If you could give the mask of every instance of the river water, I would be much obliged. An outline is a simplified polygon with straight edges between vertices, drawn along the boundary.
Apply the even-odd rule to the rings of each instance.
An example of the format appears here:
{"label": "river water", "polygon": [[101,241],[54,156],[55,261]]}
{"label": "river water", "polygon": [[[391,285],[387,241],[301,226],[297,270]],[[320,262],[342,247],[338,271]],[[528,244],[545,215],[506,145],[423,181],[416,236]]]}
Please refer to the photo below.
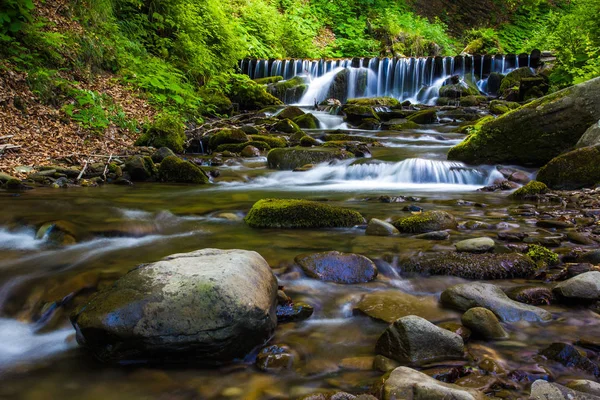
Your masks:
{"label": "river water", "polygon": [[[450,285],[465,281],[455,277],[407,277],[396,267],[398,258],[425,252],[452,251],[455,241],[478,236],[495,237],[500,230],[516,230],[538,235],[533,218],[513,212],[520,205],[508,199],[507,192],[486,193],[475,190],[500,176],[493,165],[473,168],[445,161],[448,148],[462,140],[448,125],[432,125],[424,130],[367,132],[353,130],[348,133],[377,137],[386,147],[374,148],[371,159],[319,166],[308,172],[268,171],[265,159],[248,159],[223,167],[221,176],[210,186],[138,184],[132,187],[109,185],[100,188],[36,189],[18,195],[0,191],[0,397],[14,399],[278,399],[293,398],[322,389],[344,390],[356,393],[367,391],[383,373],[349,368],[348,358],[374,356],[374,344],[387,325],[353,313],[353,306],[364,293],[393,289],[422,296],[422,307],[430,312],[433,322],[460,321],[460,313],[437,306],[438,295]],[[190,366],[183,368],[114,367],[100,364],[76,345],[67,314],[94,292],[106,286],[138,264],[155,261],[166,255],[203,248],[245,249],[258,251],[272,266],[289,296],[314,306],[315,314],[306,321],[279,326],[272,342],[289,345],[300,355],[292,371],[270,374],[257,371],[251,360],[218,370],[206,370]],[[323,199],[359,211],[367,218],[385,219],[408,214],[402,208],[412,204],[427,210],[448,210],[462,223],[473,220],[495,225],[491,228],[473,231],[463,229],[453,232],[449,241],[436,242],[404,237],[367,237],[363,228],[304,230],[252,230],[241,219],[256,200],[269,197]],[[511,340],[495,342],[471,341],[471,354],[492,356],[507,372],[518,369],[537,377],[549,375],[559,380],[568,378],[572,372],[540,360],[535,353],[554,341],[575,341],[580,335],[599,336],[600,317],[585,309],[550,306],[555,319],[547,324],[525,323],[505,325]],[[332,250],[361,253],[375,260],[381,272],[377,280],[368,284],[340,285],[304,278],[294,272],[293,259],[297,254]],[[35,229],[48,221],[68,221],[77,238],[77,244],[58,248],[35,236]],[[525,380],[510,390],[514,399],[527,392],[528,384]],[[330,128],[342,126],[340,120],[320,115]],[[501,286],[515,286],[526,281],[494,281]],[[396,202],[382,201],[381,196],[399,198]]]}

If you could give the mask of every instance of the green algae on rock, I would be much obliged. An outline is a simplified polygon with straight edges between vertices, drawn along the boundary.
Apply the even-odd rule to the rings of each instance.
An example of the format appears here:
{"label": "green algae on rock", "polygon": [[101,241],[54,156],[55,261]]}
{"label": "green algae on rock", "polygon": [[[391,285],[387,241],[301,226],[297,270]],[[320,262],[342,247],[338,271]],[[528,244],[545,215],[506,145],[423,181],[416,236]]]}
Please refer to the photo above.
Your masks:
{"label": "green algae on rock", "polygon": [[318,119],[311,113],[306,113],[306,114],[296,117],[292,120],[302,129],[318,129],[320,125],[320,123]]}
{"label": "green algae on rock", "polygon": [[128,159],[125,165],[125,169],[129,174],[132,181],[146,181],[150,179],[157,174],[157,170],[155,165],[150,156],[134,156]]}
{"label": "green algae on rock", "polygon": [[293,148],[286,148],[274,149],[270,151],[267,157],[268,166],[273,169],[288,170],[293,170],[308,164],[316,164],[336,160],[340,160],[352,158],[353,154],[348,152],[343,149],[335,148],[311,148],[295,147]]}
{"label": "green algae on rock", "polygon": [[563,190],[572,190],[592,186],[600,182],[600,145],[580,148],[558,156],[548,162],[545,166],[541,168],[538,174],[537,179],[545,184],[552,189]]}
{"label": "green algae on rock", "polygon": [[209,139],[209,149],[216,149],[219,145],[226,144],[239,144],[244,143],[249,141],[249,137],[247,136],[245,132],[240,129],[223,129],[218,132],[213,134]]}
{"label": "green algae on rock", "polygon": [[185,128],[181,120],[172,115],[166,114],[162,114],[151,124],[146,128],[144,132],[135,143],[136,146],[152,146],[158,148],[163,147],[167,147],[177,153],[183,153],[184,149],[184,143],[186,139],[185,132]]}
{"label": "green algae on rock", "polygon": [[522,165],[541,166],[560,154],[566,149],[574,147],[586,130],[600,118],[600,77],[560,91],[536,100],[518,109],[485,123],[476,130],[463,142],[450,149],[447,159],[461,161],[471,164],[480,164],[513,163]]}
{"label": "green algae on rock", "polygon": [[166,158],[161,162],[158,173],[159,179],[166,182],[186,183],[203,184],[209,183],[209,179],[205,173],[198,167],[188,161],[185,161],[175,156],[171,156]]}
{"label": "green algae on rock", "polygon": [[251,135],[250,139],[253,141],[263,142],[269,145],[270,148],[283,148],[287,146],[287,140],[282,136],[277,136],[255,135]]}
{"label": "green algae on rock", "polygon": [[278,114],[276,116],[277,118],[282,119],[288,119],[292,120],[305,114],[303,110],[296,106],[289,106],[284,109]]}
{"label": "green algae on rock", "polygon": [[454,217],[450,214],[444,211],[429,211],[423,213],[405,217],[395,220],[391,223],[402,233],[424,233],[449,229],[456,229],[458,225]]}
{"label": "green algae on rock", "polygon": [[511,197],[515,199],[526,199],[534,197],[538,195],[547,193],[549,189],[544,183],[535,180],[531,181],[511,194]]}
{"label": "green algae on rock", "polygon": [[423,110],[422,110],[408,116],[407,118],[409,122],[413,122],[419,124],[432,124],[437,122],[437,113],[436,109],[432,108]]}
{"label": "green algae on rock", "polygon": [[255,203],[247,215],[245,221],[250,227],[257,228],[284,228],[288,229],[303,228],[319,228],[350,227],[364,223],[364,219],[361,214],[353,210],[313,201],[293,199],[263,199]]}
{"label": "green algae on rock", "polygon": [[559,255],[543,246],[533,244],[528,247],[527,255],[535,262],[539,265],[544,267],[557,265],[559,262]]}
{"label": "green algae on rock", "polygon": [[369,106],[378,106],[393,107],[397,107],[401,104],[398,100],[392,97],[374,97],[370,98],[354,98],[348,99],[346,103],[350,105]]}

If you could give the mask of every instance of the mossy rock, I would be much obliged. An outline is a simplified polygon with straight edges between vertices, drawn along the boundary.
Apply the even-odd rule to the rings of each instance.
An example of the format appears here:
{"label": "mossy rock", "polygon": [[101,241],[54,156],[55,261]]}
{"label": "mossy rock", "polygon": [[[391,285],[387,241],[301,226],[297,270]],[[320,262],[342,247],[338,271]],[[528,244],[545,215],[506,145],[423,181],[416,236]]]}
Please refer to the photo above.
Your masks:
{"label": "mossy rock", "polygon": [[470,54],[480,54],[483,52],[484,48],[484,42],[483,38],[480,37],[473,40],[469,42],[463,51],[463,53]]}
{"label": "mossy rock", "polygon": [[543,246],[537,245],[530,245],[527,252],[527,256],[528,256],[541,267],[556,266],[559,262],[559,255]]}
{"label": "mossy rock", "polygon": [[269,93],[277,98],[282,100],[286,103],[297,103],[302,97],[308,88],[308,85],[304,78],[299,75],[288,80],[281,81],[273,84],[268,85],[267,90]]}
{"label": "mossy rock", "polygon": [[259,84],[264,85],[276,83],[283,80],[284,78],[281,76],[271,76],[273,77],[259,78],[254,79],[254,83],[255,82]]}
{"label": "mossy rock", "polygon": [[445,98],[456,99],[461,97],[472,96],[476,96],[480,95],[480,93],[476,86],[465,81],[463,81],[455,84],[451,84],[443,86],[439,89],[439,96]]}
{"label": "mossy rock", "polygon": [[175,156],[175,154],[172,150],[167,147],[162,147],[157,150],[153,153],[151,157],[153,162],[158,163],[162,162],[165,158],[171,156]]}
{"label": "mossy rock", "polygon": [[186,138],[185,131],[185,127],[182,121],[176,116],[169,114],[160,114],[155,120],[155,121],[145,128],[144,133],[139,137],[135,143],[136,146],[150,146],[158,148],[165,147],[169,148],[176,153],[183,153],[184,149],[184,145]]}
{"label": "mossy rock", "polygon": [[303,136],[300,141],[300,146],[303,147],[308,147],[319,146],[320,143],[317,140],[310,136],[306,135],[307,136]]}
{"label": "mossy rock", "polygon": [[320,121],[311,113],[307,113],[305,114],[297,117],[292,120],[302,129],[318,129],[320,126]]}
{"label": "mossy rock", "polygon": [[416,233],[414,234],[425,233],[449,229],[456,229],[458,225],[456,219],[450,214],[444,211],[429,211],[426,212],[394,220],[392,223],[401,233]]}
{"label": "mossy rock", "polygon": [[236,144],[245,143],[250,140],[246,133],[240,129],[224,129],[212,135],[209,139],[209,148],[213,150],[219,146],[223,144]]}
{"label": "mossy rock", "polygon": [[511,102],[500,100],[493,100],[489,106],[490,112],[495,115],[502,115],[507,113],[512,110],[518,109],[520,106],[520,104],[515,102]]}
{"label": "mossy rock", "polygon": [[294,133],[300,132],[301,130],[299,126],[291,120],[286,118],[280,121],[273,126],[273,130],[280,132],[289,134]]}
{"label": "mossy rock", "polygon": [[252,146],[258,149],[264,151],[272,149],[267,142],[262,141],[258,141],[252,140],[254,141],[249,141],[244,143],[236,144],[224,144],[220,145],[216,148],[216,152],[223,152],[228,151],[234,153],[241,153],[243,149],[247,146]]}
{"label": "mossy rock", "polygon": [[342,112],[346,121],[354,125],[360,125],[364,119],[374,119],[378,120],[379,118],[371,106],[359,105],[347,104],[342,107]]}
{"label": "mossy rock", "polygon": [[517,199],[525,199],[534,197],[540,194],[544,194],[548,192],[548,187],[543,183],[535,180],[530,182],[524,186],[520,188],[511,195],[512,198]]}
{"label": "mossy rock", "polygon": [[277,113],[277,118],[282,119],[288,119],[292,120],[295,118],[305,115],[305,113],[303,110],[296,106],[288,106],[278,114]]}
{"label": "mossy rock", "polygon": [[44,223],[36,232],[36,239],[40,240],[44,239],[53,244],[62,246],[75,244],[77,241],[77,229],[75,225],[67,221],[61,220]]}
{"label": "mossy rock", "polygon": [[199,110],[202,115],[231,115],[233,109],[233,105],[230,99],[224,95],[225,94],[210,91],[204,88],[200,88],[198,91],[198,94],[203,100]]}
{"label": "mossy rock", "polygon": [[287,142],[285,138],[283,137],[274,136],[258,135],[253,135],[249,138],[254,142],[263,142],[269,145],[270,148],[282,148],[287,147]]}
{"label": "mossy rock", "polygon": [[129,174],[132,181],[146,181],[151,179],[157,174],[157,169],[150,156],[141,156],[137,155],[132,157],[127,160],[125,165],[125,169]]}
{"label": "mossy rock", "polygon": [[502,81],[500,86],[499,93],[502,97],[507,97],[511,92],[519,90],[521,81],[524,78],[528,78],[534,76],[534,74],[529,67],[523,67],[514,70],[507,74]]}
{"label": "mossy rock", "polygon": [[235,75],[232,79],[229,92],[229,97],[233,103],[237,103],[242,110],[259,110],[272,105],[283,105],[283,102],[276,97],[266,91],[264,86],[253,81],[248,76],[242,75]]}
{"label": "mossy rock", "polygon": [[184,183],[205,184],[210,182],[206,174],[198,167],[188,161],[185,161],[175,156],[169,156],[162,161],[158,172],[159,178],[161,181],[168,182]]}
{"label": "mossy rock", "polygon": [[245,218],[245,222],[252,228],[283,228],[287,229],[308,228],[323,228],[350,227],[364,223],[364,219],[361,214],[353,210],[312,201],[292,199],[264,199],[255,203]]}
{"label": "mossy rock", "polygon": [[421,128],[419,124],[413,121],[409,121],[399,124],[395,124],[389,125],[385,128],[388,130],[397,131],[409,130],[413,129],[417,129]]}
{"label": "mossy rock", "polygon": [[537,179],[545,184],[552,189],[561,190],[570,190],[593,186],[600,183],[600,145],[577,149],[559,156],[553,159],[540,169]]}
{"label": "mossy rock", "polygon": [[400,102],[396,99],[391,97],[376,97],[372,98],[355,98],[347,100],[347,104],[352,105],[368,106],[375,107],[379,106],[390,107],[390,108],[399,106]]}
{"label": "mossy rock", "polygon": [[359,126],[358,124],[358,129],[367,130],[377,130],[379,129],[381,125],[379,119],[368,118],[363,120],[362,121]]}
{"label": "mossy rock", "polygon": [[409,122],[413,122],[419,124],[432,124],[437,122],[437,111],[432,108],[431,109],[427,109],[419,111],[407,117]]}
{"label": "mossy rock", "polygon": [[528,101],[542,97],[548,93],[549,87],[549,81],[547,77],[541,76],[536,76],[532,77],[522,78],[520,83],[519,90],[519,96],[518,100],[527,102]]}
{"label": "mossy rock", "polygon": [[460,100],[460,106],[463,107],[468,107],[477,106],[487,101],[487,97],[478,95],[468,95],[470,96],[461,97]]}
{"label": "mossy rock", "polygon": [[447,159],[461,161],[470,164],[512,164],[532,166],[542,166],[561,153],[566,149],[573,148],[587,129],[600,119],[600,77],[560,91],[536,100],[518,109],[501,116],[482,125],[463,142],[450,149]]}
{"label": "mossy rock", "polygon": [[337,141],[352,141],[371,144],[374,143],[378,143],[377,139],[363,136],[356,135],[342,134],[328,134],[323,137],[324,142]]}
{"label": "mossy rock", "polygon": [[293,170],[308,164],[315,164],[337,160],[350,159],[354,155],[342,149],[336,148],[309,148],[295,147],[293,148],[286,148],[274,149],[270,151],[267,158],[269,168],[284,170]]}

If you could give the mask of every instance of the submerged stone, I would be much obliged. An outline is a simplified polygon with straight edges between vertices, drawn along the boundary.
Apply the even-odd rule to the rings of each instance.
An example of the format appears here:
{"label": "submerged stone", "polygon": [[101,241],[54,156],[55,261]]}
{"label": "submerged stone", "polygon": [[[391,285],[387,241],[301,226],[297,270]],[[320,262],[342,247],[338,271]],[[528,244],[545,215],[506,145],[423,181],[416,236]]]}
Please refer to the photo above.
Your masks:
{"label": "submerged stone", "polygon": [[[336,148],[310,148],[297,147],[293,148],[283,148],[271,150],[268,154],[267,160],[269,168],[284,170],[293,170],[308,164],[315,164],[337,160],[342,160],[352,158],[353,154],[348,152],[344,149]],[[311,145],[317,142],[311,141]]]}
{"label": "submerged stone", "polygon": [[429,211],[423,213],[401,218],[394,221],[392,223],[401,233],[425,233],[450,229],[456,229],[458,225],[454,217],[450,214],[444,211]]}
{"label": "submerged stone", "polygon": [[361,255],[348,253],[341,253],[336,251],[296,256],[295,260],[309,277],[329,282],[333,282],[347,284],[370,282],[376,278],[378,272],[374,263],[369,259]]}
{"label": "submerged stone", "polygon": [[591,374],[597,377],[600,376],[600,367],[586,356],[585,352],[579,350],[572,345],[564,343],[553,343],[547,348],[539,352],[548,359],[558,362],[567,367],[581,370]]}
{"label": "submerged stone", "polygon": [[391,323],[404,316],[415,315],[431,321],[442,320],[447,317],[447,312],[441,309],[435,300],[431,297],[422,297],[416,296],[397,290],[386,290],[384,291],[377,291],[365,294],[354,307],[354,312],[364,314],[374,319],[389,323]]}
{"label": "submerged stone", "polygon": [[365,234],[373,236],[394,236],[400,233],[393,225],[385,221],[381,220],[374,218],[369,221]]}

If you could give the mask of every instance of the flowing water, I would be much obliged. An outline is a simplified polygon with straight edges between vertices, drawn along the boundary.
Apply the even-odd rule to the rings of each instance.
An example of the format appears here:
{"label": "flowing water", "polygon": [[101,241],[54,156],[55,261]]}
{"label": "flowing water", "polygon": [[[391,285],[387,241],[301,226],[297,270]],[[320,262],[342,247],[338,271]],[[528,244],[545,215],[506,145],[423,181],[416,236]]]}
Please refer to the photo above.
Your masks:
{"label": "flowing water", "polygon": [[[512,213],[516,205],[503,193],[484,193],[475,190],[499,177],[495,166],[468,167],[459,163],[445,161],[448,148],[462,140],[449,126],[435,125],[426,130],[366,132],[349,129],[350,133],[377,137],[386,147],[374,148],[371,159],[320,165],[308,172],[268,171],[264,159],[248,160],[223,168],[221,177],[209,186],[138,184],[132,187],[110,185],[98,188],[38,189],[20,194],[0,192],[0,391],[0,399],[291,399],[321,389],[345,390],[356,393],[367,391],[382,374],[339,367],[343,359],[374,356],[374,343],[387,325],[351,312],[362,294],[384,290],[396,290],[423,296],[422,308],[433,315],[432,322],[459,321],[459,313],[438,307],[437,300],[442,290],[463,280],[451,277],[405,277],[397,267],[397,259],[425,252],[453,251],[453,241],[480,235],[494,237],[501,230],[516,229],[538,235],[533,219]],[[313,305],[316,313],[306,321],[279,326],[271,343],[286,344],[298,352],[298,362],[292,371],[270,374],[259,372],[250,359],[215,371],[193,367],[121,367],[102,365],[76,346],[67,313],[87,300],[92,292],[107,286],[137,264],[155,261],[166,255],[212,247],[256,250],[270,263],[289,297]],[[268,197],[322,199],[360,211],[367,219],[374,217],[383,219],[406,215],[403,207],[414,204],[427,210],[448,210],[462,222],[478,220],[495,226],[484,230],[454,232],[450,241],[436,242],[404,237],[367,237],[363,228],[304,230],[252,230],[241,219],[256,200]],[[517,368],[535,376],[547,376],[535,354],[550,342],[576,339],[584,329],[587,336],[600,335],[600,319],[588,310],[552,306],[554,321],[546,324],[529,323],[507,324],[511,340],[496,342],[471,342],[472,353],[492,355],[508,372]],[[297,254],[331,250],[360,253],[375,260],[381,273],[377,280],[368,284],[340,285],[303,278],[292,263]],[[36,239],[35,227],[54,220],[68,221],[79,243],[58,248],[43,238]],[[346,128],[339,118],[319,114],[323,128]],[[552,365],[551,373],[559,380],[568,377],[569,372]],[[526,381],[512,390],[521,395],[528,390]],[[496,281],[501,286],[518,285],[525,281]],[[47,304],[64,304],[56,309]],[[322,131],[311,131],[317,138]]]}

